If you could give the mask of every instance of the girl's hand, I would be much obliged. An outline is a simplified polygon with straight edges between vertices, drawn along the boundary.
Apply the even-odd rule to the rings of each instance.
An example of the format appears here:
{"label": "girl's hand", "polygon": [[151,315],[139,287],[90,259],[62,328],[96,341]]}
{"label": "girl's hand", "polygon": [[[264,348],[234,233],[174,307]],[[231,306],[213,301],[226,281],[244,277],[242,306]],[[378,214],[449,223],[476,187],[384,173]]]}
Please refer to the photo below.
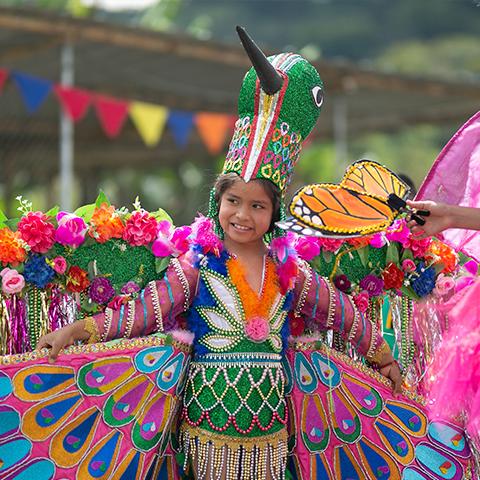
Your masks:
{"label": "girl's hand", "polygon": [[44,348],[50,348],[49,359],[49,363],[54,363],[58,356],[60,350],[72,345],[77,341],[82,340],[88,340],[89,334],[84,328],[85,324],[85,320],[79,320],[56,331],[46,334],[39,339],[36,349],[38,350]]}
{"label": "girl's hand", "polygon": [[396,360],[391,363],[379,368],[379,372],[384,376],[389,379],[393,382],[393,391],[395,396],[401,393],[401,388],[403,380],[401,374],[400,369]]}

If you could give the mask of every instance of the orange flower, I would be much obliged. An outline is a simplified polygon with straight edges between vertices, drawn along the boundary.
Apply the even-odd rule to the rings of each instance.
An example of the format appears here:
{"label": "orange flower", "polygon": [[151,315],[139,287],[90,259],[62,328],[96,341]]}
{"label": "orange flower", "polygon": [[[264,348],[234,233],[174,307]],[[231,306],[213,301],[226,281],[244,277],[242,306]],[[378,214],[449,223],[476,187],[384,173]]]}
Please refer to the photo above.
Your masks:
{"label": "orange flower", "polygon": [[115,213],[115,206],[109,206],[104,202],[100,207],[96,208],[93,214],[90,222],[91,224],[90,235],[96,239],[100,243],[104,243],[112,238],[122,238],[124,230],[124,226],[120,218]]}
{"label": "orange flower", "polygon": [[27,253],[24,247],[18,232],[14,232],[7,227],[0,229],[0,260],[4,266],[8,264],[15,266],[24,261],[27,257]]}
{"label": "orange flower", "polygon": [[432,240],[432,241],[427,252],[427,257],[429,254],[440,258],[437,263],[441,263],[444,267],[442,271],[444,273],[450,273],[454,272],[457,266],[458,262],[458,258],[455,252],[452,248],[437,240]]}

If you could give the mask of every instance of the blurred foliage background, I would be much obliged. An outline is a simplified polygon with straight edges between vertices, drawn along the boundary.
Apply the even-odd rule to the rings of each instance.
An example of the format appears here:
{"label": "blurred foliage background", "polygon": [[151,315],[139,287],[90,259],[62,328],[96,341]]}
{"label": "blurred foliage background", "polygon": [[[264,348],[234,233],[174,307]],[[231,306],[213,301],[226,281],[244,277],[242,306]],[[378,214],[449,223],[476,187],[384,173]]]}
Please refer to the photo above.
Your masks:
{"label": "blurred foliage background", "polygon": [[[237,24],[248,26],[258,42],[274,51],[296,50],[311,60],[331,59],[352,61],[381,71],[396,72],[454,80],[465,79],[480,80],[480,0],[162,0],[152,1],[144,8],[109,9],[104,0],[2,0],[1,5],[49,9],[64,14],[147,29],[192,35],[200,39],[236,43],[233,26]],[[184,158],[182,164],[175,170],[160,167],[146,175],[133,169],[103,174],[98,183],[117,204],[128,203],[132,191],[140,195],[144,208],[155,209],[160,206],[170,212],[177,223],[187,222],[202,205],[199,195],[206,202],[209,183],[223,160],[219,157],[208,171],[198,165],[195,158]],[[372,158],[399,172],[408,174],[418,187],[438,153],[459,125],[406,127],[391,134],[372,133],[348,138],[347,164],[359,158]],[[339,180],[333,143],[323,141],[311,143],[304,149],[298,168],[297,183],[317,181],[334,182]],[[15,185],[16,192],[32,197],[37,208],[47,208],[41,196],[30,190],[28,183]]]}

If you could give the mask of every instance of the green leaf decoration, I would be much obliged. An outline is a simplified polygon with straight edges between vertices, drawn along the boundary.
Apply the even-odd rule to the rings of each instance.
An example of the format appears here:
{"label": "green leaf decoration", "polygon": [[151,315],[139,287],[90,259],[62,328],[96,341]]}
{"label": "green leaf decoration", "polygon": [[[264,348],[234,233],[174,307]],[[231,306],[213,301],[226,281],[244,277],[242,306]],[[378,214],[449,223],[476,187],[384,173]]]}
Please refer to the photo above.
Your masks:
{"label": "green leaf decoration", "polygon": [[96,207],[100,208],[102,204],[106,203],[109,207],[110,206],[110,202],[108,198],[104,192],[102,191],[104,190],[100,190],[99,194],[96,199],[95,204]]}
{"label": "green leaf decoration", "polygon": [[408,259],[413,260],[414,258],[414,256],[411,250],[409,249],[404,249],[401,256],[401,260],[404,261],[402,260]]}
{"label": "green leaf decoration", "polygon": [[59,213],[60,209],[61,208],[57,205],[56,205],[53,207],[44,214],[49,217],[55,218],[58,213]]}
{"label": "green leaf decoration", "polygon": [[363,266],[366,267],[368,264],[368,248],[364,247],[363,248],[359,248],[356,252]]}
{"label": "green leaf decoration", "polygon": [[152,216],[158,221],[166,220],[173,224],[173,220],[172,219],[166,211],[161,208],[159,208],[159,209],[155,211],[150,213],[151,217]]}
{"label": "green leaf decoration", "polygon": [[415,300],[420,300],[420,298],[411,287],[403,286],[401,289],[402,293],[406,295],[407,297],[412,299]]}
{"label": "green leaf decoration", "polygon": [[8,219],[2,210],[0,210],[0,227],[3,227]]}
{"label": "green leaf decoration", "polygon": [[157,273],[160,273],[164,271],[167,267],[170,261],[171,257],[167,257],[159,257],[155,258],[155,269]]}
{"label": "green leaf decoration", "polygon": [[88,204],[83,206],[82,206],[75,210],[74,215],[76,215],[82,218],[88,223],[91,219],[95,210],[96,206],[96,204]]}
{"label": "green leaf decoration", "polygon": [[16,230],[17,226],[20,221],[20,218],[15,218],[13,219],[9,219],[3,222],[5,226],[9,227],[12,230]]}
{"label": "green leaf decoration", "polygon": [[399,253],[398,248],[396,243],[392,242],[388,245],[387,249],[386,260],[387,265],[391,262],[397,265],[398,265],[399,261]]}

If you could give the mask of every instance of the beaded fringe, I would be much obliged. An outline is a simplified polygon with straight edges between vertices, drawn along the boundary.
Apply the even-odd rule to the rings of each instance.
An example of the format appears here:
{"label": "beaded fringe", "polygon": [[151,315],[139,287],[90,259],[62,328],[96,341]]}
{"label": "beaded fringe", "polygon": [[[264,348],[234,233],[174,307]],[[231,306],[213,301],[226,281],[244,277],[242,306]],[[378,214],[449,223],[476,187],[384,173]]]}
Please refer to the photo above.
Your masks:
{"label": "beaded fringe", "polygon": [[195,480],[251,480],[252,478],[278,480],[285,480],[285,474],[287,458],[287,434],[286,429],[268,436],[251,438],[247,437],[239,439],[211,433],[197,428],[183,427],[181,435],[185,458],[184,469],[193,467],[196,471]]}

